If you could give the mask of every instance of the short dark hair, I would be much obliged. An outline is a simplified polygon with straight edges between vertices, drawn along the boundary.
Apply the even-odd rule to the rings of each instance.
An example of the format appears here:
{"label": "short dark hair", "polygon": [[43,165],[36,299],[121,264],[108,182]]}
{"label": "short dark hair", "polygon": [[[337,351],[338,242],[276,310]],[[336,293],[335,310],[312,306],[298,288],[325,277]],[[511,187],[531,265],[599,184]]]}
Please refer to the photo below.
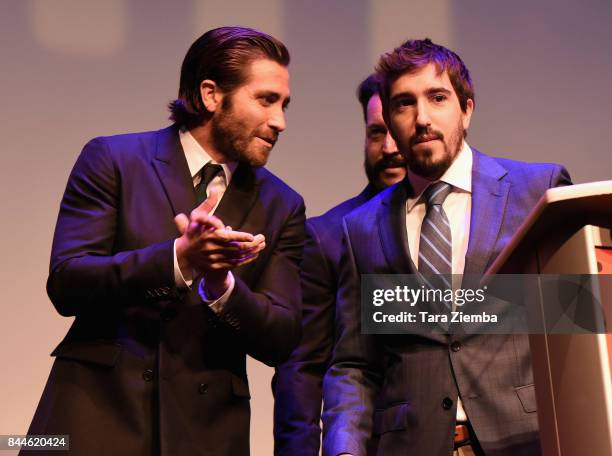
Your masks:
{"label": "short dark hair", "polygon": [[405,73],[411,73],[433,62],[440,73],[446,71],[459,100],[462,111],[466,112],[468,99],[475,101],[473,83],[467,68],[459,56],[452,51],[440,45],[433,43],[429,38],[422,40],[408,40],[391,52],[383,54],[380,58],[376,70],[380,80],[380,89],[383,112],[387,113],[389,97],[389,90],[392,82]]}
{"label": "short dark hair", "polygon": [[189,128],[200,124],[211,115],[203,105],[200,93],[200,85],[203,80],[209,79],[215,82],[222,91],[230,93],[247,81],[247,74],[245,70],[250,63],[257,59],[270,59],[285,67],[289,65],[290,55],[284,44],[277,39],[267,34],[250,28],[240,27],[220,27],[206,32],[191,45],[182,63],[178,99],[169,103],[168,107],[171,112],[170,119],[180,125]]}
{"label": "short dark hair", "polygon": [[372,96],[379,94],[380,90],[379,85],[380,82],[377,74],[373,73],[361,82],[358,87],[356,93],[358,99],[362,107],[363,114],[365,123],[367,121],[367,107],[370,100]]}

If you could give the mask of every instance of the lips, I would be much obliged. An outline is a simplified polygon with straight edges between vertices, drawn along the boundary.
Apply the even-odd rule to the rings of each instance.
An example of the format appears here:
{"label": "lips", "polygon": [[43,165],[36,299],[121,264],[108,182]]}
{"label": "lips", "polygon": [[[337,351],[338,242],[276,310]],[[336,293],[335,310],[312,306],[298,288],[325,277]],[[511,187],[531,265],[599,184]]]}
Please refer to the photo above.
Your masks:
{"label": "lips", "polygon": [[263,141],[269,145],[271,147],[273,147],[277,139],[278,138],[267,137],[257,136],[257,138]]}
{"label": "lips", "polygon": [[416,144],[423,143],[431,141],[440,139],[438,135],[423,135],[416,138],[415,137],[414,144]]}

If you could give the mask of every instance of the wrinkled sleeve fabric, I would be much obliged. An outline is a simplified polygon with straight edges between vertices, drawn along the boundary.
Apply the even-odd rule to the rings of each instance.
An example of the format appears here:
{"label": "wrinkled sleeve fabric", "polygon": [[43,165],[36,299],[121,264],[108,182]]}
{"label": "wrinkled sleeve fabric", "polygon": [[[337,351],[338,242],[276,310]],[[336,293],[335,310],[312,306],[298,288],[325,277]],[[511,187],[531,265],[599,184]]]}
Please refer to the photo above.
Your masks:
{"label": "wrinkled sleeve fabric", "polygon": [[301,196],[293,206],[280,231],[279,235],[255,286],[250,288],[238,275],[234,274],[234,287],[226,301],[216,313],[221,320],[234,329],[246,352],[254,358],[270,366],[275,366],[286,360],[299,341],[301,332],[301,293],[299,272],[304,243],[305,208]]}
{"label": "wrinkled sleeve fabric", "polygon": [[118,215],[122,176],[105,138],[95,138],[84,147],[70,175],[61,204],[53,241],[50,270],[47,286],[49,297],[60,314],[68,316],[100,310],[101,306],[124,306],[143,301],[147,293],[164,292],[174,288],[173,256],[173,239],[129,251],[115,251],[117,227],[120,222]]}

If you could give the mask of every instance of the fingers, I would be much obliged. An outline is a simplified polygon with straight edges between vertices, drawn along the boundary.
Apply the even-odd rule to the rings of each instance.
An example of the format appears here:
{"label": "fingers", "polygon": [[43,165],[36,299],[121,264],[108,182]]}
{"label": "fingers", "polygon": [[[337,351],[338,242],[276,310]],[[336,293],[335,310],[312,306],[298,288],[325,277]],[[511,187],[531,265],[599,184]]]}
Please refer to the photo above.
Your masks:
{"label": "fingers", "polygon": [[187,228],[189,224],[189,218],[184,214],[182,213],[177,215],[174,219],[175,225],[179,233],[183,234]]}
{"label": "fingers", "polygon": [[263,250],[263,247],[265,247],[265,237],[260,234],[254,236],[252,241],[242,242],[237,241],[233,243],[241,250],[247,251],[256,249],[258,246],[262,246],[259,250]]}
{"label": "fingers", "polygon": [[244,242],[248,243],[252,242],[255,238],[252,234],[244,232],[225,230],[215,231],[216,238],[227,243],[237,243]]}
{"label": "fingers", "polygon": [[198,207],[191,213],[190,222],[190,228],[193,224],[193,229],[196,229],[196,225],[200,225],[200,229],[207,229],[224,230],[225,226],[221,220],[213,215],[211,215]]}

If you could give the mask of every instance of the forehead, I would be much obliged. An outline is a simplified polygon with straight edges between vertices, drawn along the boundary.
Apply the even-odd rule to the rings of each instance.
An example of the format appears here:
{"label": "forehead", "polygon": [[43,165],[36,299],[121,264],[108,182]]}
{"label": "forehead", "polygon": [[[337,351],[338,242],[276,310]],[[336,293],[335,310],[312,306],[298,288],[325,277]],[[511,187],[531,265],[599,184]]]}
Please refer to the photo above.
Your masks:
{"label": "forehead", "polygon": [[390,84],[390,94],[391,97],[399,93],[410,93],[417,94],[421,92],[426,91],[432,88],[445,88],[455,93],[447,71],[439,71],[435,64],[430,63],[412,72],[403,74]]}
{"label": "forehead", "polygon": [[373,122],[382,121],[382,105],[381,100],[379,94],[375,94],[370,97],[366,108],[367,122],[368,124]]}
{"label": "forehead", "polygon": [[270,91],[275,92],[285,97],[289,97],[289,73],[287,68],[272,60],[260,58],[252,61],[248,64],[246,71],[247,78],[244,86],[252,90],[263,91]]}

